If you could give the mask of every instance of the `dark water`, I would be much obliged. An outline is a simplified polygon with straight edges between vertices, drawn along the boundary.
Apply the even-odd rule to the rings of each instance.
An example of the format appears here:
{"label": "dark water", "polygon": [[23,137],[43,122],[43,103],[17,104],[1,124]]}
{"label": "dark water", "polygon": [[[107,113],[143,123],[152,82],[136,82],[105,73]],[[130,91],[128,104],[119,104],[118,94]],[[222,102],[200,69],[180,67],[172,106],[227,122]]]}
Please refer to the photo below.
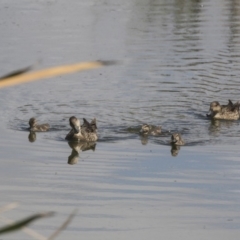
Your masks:
{"label": "dark water", "polygon": [[[121,61],[117,65],[92,71],[75,74],[4,89],[0,91],[1,131],[2,137],[0,141],[1,161],[0,167],[1,191],[0,203],[19,201],[22,207],[8,214],[14,219],[41,210],[56,210],[61,215],[57,220],[49,219],[32,227],[47,235],[75,208],[79,208],[79,214],[69,228],[59,239],[75,239],[77,235],[93,239],[134,239],[159,238],[160,234],[169,240],[181,236],[186,239],[199,239],[209,237],[213,239],[235,239],[239,234],[240,221],[239,216],[239,140],[240,134],[239,121],[220,121],[212,122],[206,118],[210,102],[217,101],[225,105],[229,99],[236,101],[240,100],[239,76],[240,48],[240,5],[238,1],[193,1],[188,0],[168,1],[39,1],[1,1],[0,24],[1,35],[0,54],[1,75],[25,66],[36,64],[35,69],[52,66],[99,59]],[[64,139],[69,130],[68,119],[72,115],[88,119],[97,118],[100,137],[96,146],[69,145]],[[42,123],[47,122],[52,126],[51,131],[30,136],[26,130],[30,117],[35,117]],[[162,126],[164,132],[161,136],[142,139],[138,133],[142,123]],[[173,150],[169,144],[171,133],[180,131],[187,145]],[[81,152],[85,147],[88,151]]]}

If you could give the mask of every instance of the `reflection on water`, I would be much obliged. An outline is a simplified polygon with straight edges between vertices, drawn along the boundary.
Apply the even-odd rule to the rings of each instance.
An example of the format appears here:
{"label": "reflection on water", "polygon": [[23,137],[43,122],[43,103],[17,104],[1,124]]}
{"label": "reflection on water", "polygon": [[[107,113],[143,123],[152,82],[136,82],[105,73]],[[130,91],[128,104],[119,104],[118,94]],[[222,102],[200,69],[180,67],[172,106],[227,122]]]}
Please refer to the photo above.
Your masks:
{"label": "reflection on water", "polygon": [[174,157],[176,157],[178,154],[180,150],[180,146],[173,144],[171,144],[172,148],[171,146],[171,155]]}
{"label": "reflection on water", "polygon": [[224,120],[217,120],[211,119],[208,130],[209,130],[209,135],[215,136],[219,136],[217,135],[222,134],[222,137],[230,135],[235,136],[237,135],[239,131],[237,130],[234,134],[232,129],[233,129],[239,126],[239,122],[238,121]]}
{"label": "reflection on water", "polygon": [[140,137],[142,145],[146,145],[148,142],[148,136],[142,136]]}
{"label": "reflection on water", "polygon": [[[161,132],[163,133],[159,135],[161,136],[156,136],[140,135],[140,138],[142,145],[147,145],[150,139],[151,142],[155,142],[156,144],[167,145],[171,146],[171,155],[175,157],[177,156],[180,150],[180,146],[173,143],[172,142],[173,138],[170,132],[164,131],[166,132]],[[193,142],[189,144],[190,143],[186,144],[190,146],[193,145],[197,145],[200,143],[198,142]],[[182,143],[181,145],[183,145]]]}
{"label": "reflection on water", "polygon": [[28,136],[29,143],[30,142],[35,142],[36,140],[36,133],[31,131],[30,132]]}
{"label": "reflection on water", "polygon": [[90,150],[95,151],[96,145],[96,143],[94,142],[68,142],[68,144],[72,150],[71,154],[68,158],[68,164],[72,165],[78,163],[79,159],[80,150],[81,151],[86,151]]}

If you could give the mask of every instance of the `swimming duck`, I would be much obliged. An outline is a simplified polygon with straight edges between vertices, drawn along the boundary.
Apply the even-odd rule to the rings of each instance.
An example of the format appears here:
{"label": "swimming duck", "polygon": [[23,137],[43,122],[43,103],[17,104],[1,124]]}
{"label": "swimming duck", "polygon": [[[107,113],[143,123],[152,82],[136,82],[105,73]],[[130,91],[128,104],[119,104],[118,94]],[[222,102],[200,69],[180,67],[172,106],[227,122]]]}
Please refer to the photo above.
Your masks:
{"label": "swimming duck", "polygon": [[240,114],[239,110],[240,102],[236,102],[234,105],[230,99],[227,105],[220,105],[219,102],[215,101],[210,104],[210,107],[209,112],[207,115],[207,117],[209,117],[213,119],[218,119],[233,120],[237,120],[240,118]]}
{"label": "swimming duck", "polygon": [[49,124],[43,124],[39,125],[37,124],[37,120],[34,118],[30,118],[29,123],[30,127],[29,128],[30,131],[35,132],[43,132],[48,131],[50,127]]}
{"label": "swimming duck", "polygon": [[171,143],[175,145],[184,145],[185,144],[182,138],[181,137],[180,133],[174,133],[173,135],[172,133],[171,139]]}
{"label": "swimming duck", "polygon": [[146,136],[147,135],[159,135],[161,132],[161,126],[154,126],[146,124],[143,124],[141,128],[140,133],[141,134]]}
{"label": "swimming duck", "polygon": [[69,118],[69,123],[72,128],[65,138],[66,140],[85,141],[91,142],[92,141],[97,141],[98,138],[96,130],[97,128],[96,123],[96,119],[93,119],[91,123],[90,123],[85,119],[83,119],[84,122],[82,126],[80,124],[80,120],[78,119],[74,116],[73,116]]}

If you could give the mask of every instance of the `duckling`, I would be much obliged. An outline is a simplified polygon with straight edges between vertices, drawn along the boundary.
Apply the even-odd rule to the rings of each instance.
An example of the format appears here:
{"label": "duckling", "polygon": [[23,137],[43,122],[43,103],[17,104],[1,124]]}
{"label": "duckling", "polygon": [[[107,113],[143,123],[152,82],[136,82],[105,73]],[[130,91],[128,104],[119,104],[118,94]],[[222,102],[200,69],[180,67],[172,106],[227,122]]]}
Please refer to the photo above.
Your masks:
{"label": "duckling", "polygon": [[34,118],[30,118],[29,123],[30,127],[29,128],[30,131],[35,132],[43,132],[48,131],[50,127],[49,124],[45,123],[47,124],[43,124],[39,125],[37,124],[37,120]]}
{"label": "duckling", "polygon": [[185,143],[181,137],[180,133],[174,133],[173,135],[172,133],[171,139],[171,143],[175,145],[180,145],[178,146],[183,145],[185,144]]}
{"label": "duckling", "polygon": [[[81,127],[80,122],[80,120],[78,119],[74,116],[73,116],[69,118],[69,123],[72,128],[65,138],[66,140],[85,141],[91,142],[92,141],[97,141],[98,138],[96,130],[96,119],[95,119],[90,123],[85,119],[84,118],[84,123]],[[90,124],[93,122],[93,125]]]}
{"label": "duckling", "polygon": [[230,99],[227,105],[220,105],[220,103],[216,101],[212,102],[210,105],[209,114],[208,112],[207,117],[209,117],[213,119],[217,119],[234,120],[238,120],[240,117],[240,113],[239,109],[240,103],[238,100],[234,105]]}
{"label": "duckling", "polygon": [[141,134],[145,136],[148,135],[154,135],[152,136],[159,135],[161,132],[161,126],[152,126],[147,124],[143,124],[140,131],[140,135]]}

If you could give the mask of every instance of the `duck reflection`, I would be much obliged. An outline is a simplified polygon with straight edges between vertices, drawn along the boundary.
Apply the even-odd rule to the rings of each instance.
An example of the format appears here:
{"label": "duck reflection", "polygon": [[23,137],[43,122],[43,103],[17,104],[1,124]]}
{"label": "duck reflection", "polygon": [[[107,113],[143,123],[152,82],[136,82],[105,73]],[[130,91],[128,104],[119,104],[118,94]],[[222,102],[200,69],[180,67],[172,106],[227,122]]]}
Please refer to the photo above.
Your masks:
{"label": "duck reflection", "polygon": [[36,140],[36,133],[31,131],[28,136],[29,143],[30,142],[35,142]]}
{"label": "duck reflection", "polygon": [[173,157],[177,156],[180,150],[180,146],[179,145],[171,144],[172,148],[171,146],[171,154]]}
{"label": "duck reflection", "polygon": [[146,136],[141,136],[140,140],[141,140],[142,145],[147,145],[148,143],[148,137]]}
{"label": "duck reflection", "polygon": [[225,120],[220,120],[212,119],[208,129],[210,135],[214,135],[218,134],[221,129],[225,128],[229,128],[233,126],[233,125],[237,123],[236,122]]}
{"label": "duck reflection", "polygon": [[78,163],[79,159],[79,155],[80,151],[86,151],[90,150],[95,151],[96,145],[96,143],[94,142],[68,142],[68,144],[72,150],[71,154],[68,158],[68,164],[72,165]]}

